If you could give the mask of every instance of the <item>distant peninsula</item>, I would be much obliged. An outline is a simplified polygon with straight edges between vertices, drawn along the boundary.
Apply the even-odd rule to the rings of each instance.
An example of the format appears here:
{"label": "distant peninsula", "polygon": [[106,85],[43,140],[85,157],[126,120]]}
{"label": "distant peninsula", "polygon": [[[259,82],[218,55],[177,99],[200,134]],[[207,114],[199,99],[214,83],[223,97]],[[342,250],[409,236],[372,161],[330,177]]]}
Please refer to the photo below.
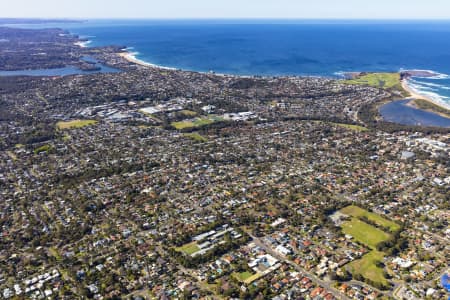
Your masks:
{"label": "distant peninsula", "polygon": [[0,25],[3,24],[36,24],[57,23],[82,23],[86,21],[82,20],[64,19],[50,19],[30,18],[0,18]]}

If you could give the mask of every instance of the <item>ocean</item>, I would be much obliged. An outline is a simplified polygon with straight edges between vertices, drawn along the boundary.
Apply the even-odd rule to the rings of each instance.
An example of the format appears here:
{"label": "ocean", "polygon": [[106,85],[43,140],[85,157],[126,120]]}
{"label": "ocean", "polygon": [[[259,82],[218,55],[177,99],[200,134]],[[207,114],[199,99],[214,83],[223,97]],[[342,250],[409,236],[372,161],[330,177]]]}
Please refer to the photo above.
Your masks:
{"label": "ocean", "polygon": [[402,70],[429,70],[434,72],[436,76],[429,78],[413,78],[410,82],[412,87],[423,94],[450,106],[450,25],[450,21],[342,21],[310,20],[306,21],[292,20],[285,21],[277,20],[90,20],[83,23],[78,23],[35,25],[18,25],[22,27],[61,27],[90,40],[89,46],[123,45],[139,59],[157,65],[187,70],[240,75],[257,75],[268,76],[291,75],[338,77],[344,72],[366,71],[371,72],[396,72]]}

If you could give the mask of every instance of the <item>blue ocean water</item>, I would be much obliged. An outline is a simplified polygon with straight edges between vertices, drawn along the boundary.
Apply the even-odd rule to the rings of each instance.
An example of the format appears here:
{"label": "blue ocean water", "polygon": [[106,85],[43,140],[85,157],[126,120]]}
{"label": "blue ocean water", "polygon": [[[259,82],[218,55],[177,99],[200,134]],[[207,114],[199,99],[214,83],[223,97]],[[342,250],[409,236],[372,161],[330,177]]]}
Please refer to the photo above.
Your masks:
{"label": "blue ocean water", "polygon": [[[136,58],[158,65],[188,70],[243,75],[286,75],[335,76],[340,72],[371,71],[396,72],[400,70],[432,70],[438,74],[432,78],[416,78],[411,82],[416,90],[450,105],[450,58],[450,21],[337,21],[315,20],[302,21],[256,20],[93,20],[78,24],[54,24],[91,40],[90,46],[121,45],[136,53]],[[43,25],[29,25],[34,27]]]}

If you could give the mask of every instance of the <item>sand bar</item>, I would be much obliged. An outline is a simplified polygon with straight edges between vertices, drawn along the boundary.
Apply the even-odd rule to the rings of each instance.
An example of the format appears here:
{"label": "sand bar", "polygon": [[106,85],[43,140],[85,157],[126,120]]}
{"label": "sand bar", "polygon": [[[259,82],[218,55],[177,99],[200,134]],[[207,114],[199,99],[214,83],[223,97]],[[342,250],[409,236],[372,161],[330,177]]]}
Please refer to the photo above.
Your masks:
{"label": "sand bar", "polygon": [[411,96],[411,98],[423,100],[430,102],[444,109],[450,110],[450,106],[445,104],[430,97],[425,96],[416,91],[416,90],[409,85],[408,86],[408,81],[407,79],[403,79],[402,81],[402,85],[403,89],[407,91]]}

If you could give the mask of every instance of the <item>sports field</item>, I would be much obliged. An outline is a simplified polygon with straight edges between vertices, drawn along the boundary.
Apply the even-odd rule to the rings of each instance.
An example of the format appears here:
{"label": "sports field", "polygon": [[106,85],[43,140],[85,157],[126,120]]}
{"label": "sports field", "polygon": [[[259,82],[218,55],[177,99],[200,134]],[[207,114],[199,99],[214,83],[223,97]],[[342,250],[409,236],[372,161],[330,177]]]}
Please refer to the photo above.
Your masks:
{"label": "sports field", "polygon": [[175,249],[176,251],[186,253],[184,254],[191,255],[199,251],[200,251],[200,249],[197,244],[196,242],[192,242],[184,245],[180,247]]}
{"label": "sports field", "polygon": [[210,116],[206,117],[200,117],[188,120],[181,121],[177,122],[172,122],[171,124],[175,129],[180,130],[190,128],[200,127],[211,124],[217,122],[223,121],[223,118],[216,116]]}
{"label": "sports field", "polygon": [[384,253],[376,251],[372,251],[364,256],[364,257],[349,264],[349,268],[352,274],[359,274],[365,278],[369,279],[374,282],[381,284],[383,286],[389,286],[389,282],[385,277],[384,270],[376,265],[377,263],[382,261],[384,257]]}
{"label": "sports field", "polygon": [[87,126],[94,125],[98,123],[96,120],[73,120],[71,121],[61,121],[56,124],[57,128],[61,130],[67,129],[80,128]]}
{"label": "sports field", "polygon": [[381,242],[388,240],[391,236],[389,234],[356,218],[352,218],[351,220],[343,223],[341,227],[344,233],[350,235],[357,241],[363,244],[368,246],[372,249],[376,249],[376,246]]}
{"label": "sports field", "polygon": [[365,127],[357,125],[348,124],[338,123],[333,123],[340,127],[355,131],[362,132],[363,132],[370,130]]}
{"label": "sports field", "polygon": [[359,275],[371,282],[379,288],[384,287],[389,287],[389,281],[386,279],[384,269],[377,265],[385,258],[385,253],[376,250],[379,243],[391,239],[391,234],[382,230],[359,219],[359,218],[364,217],[381,227],[394,231],[400,230],[401,226],[396,223],[386,219],[379,215],[368,211],[356,206],[349,206],[340,210],[340,212],[351,217],[351,219],[344,222],[341,226],[344,233],[352,236],[354,240],[372,249],[372,250],[361,258],[352,262],[348,265],[348,269],[354,276]]}
{"label": "sports field", "polygon": [[377,214],[373,213],[372,213],[357,206],[352,205],[344,208],[339,211],[343,213],[350,216],[357,217],[365,217],[379,226],[384,228],[388,228],[391,232],[394,232],[401,229],[400,225],[381,216]]}

